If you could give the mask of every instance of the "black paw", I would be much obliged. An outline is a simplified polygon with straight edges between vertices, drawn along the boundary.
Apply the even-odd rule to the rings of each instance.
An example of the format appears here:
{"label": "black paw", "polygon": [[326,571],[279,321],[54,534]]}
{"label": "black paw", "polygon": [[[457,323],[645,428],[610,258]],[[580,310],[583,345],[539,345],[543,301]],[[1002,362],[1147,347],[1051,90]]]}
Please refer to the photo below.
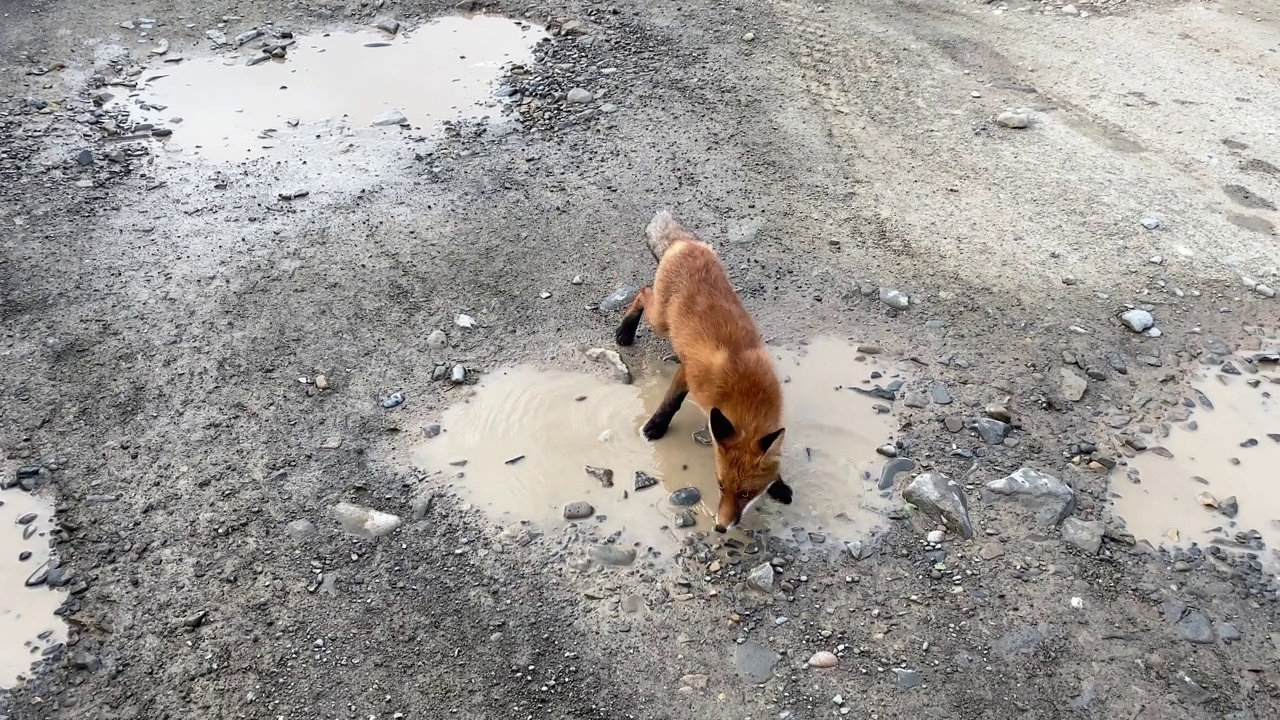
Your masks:
{"label": "black paw", "polygon": [[766,492],[769,497],[782,504],[791,504],[793,499],[793,492],[790,486],[780,479],[769,486]]}
{"label": "black paw", "polygon": [[634,342],[636,333],[635,328],[619,327],[615,334],[615,341],[618,346],[626,347],[631,346]]}
{"label": "black paw", "polygon": [[642,428],[642,432],[645,438],[652,441],[664,437],[669,427],[669,421],[662,421],[652,417]]}

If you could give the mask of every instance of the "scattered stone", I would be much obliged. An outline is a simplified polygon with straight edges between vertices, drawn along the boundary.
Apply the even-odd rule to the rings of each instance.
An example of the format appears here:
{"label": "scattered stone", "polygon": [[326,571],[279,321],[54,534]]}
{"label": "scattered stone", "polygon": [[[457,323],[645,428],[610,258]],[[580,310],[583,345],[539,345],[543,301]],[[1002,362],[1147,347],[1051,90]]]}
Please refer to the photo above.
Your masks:
{"label": "scattered stone", "polygon": [[686,507],[694,505],[701,500],[701,494],[698,488],[694,487],[687,487],[676,490],[669,495],[669,502],[673,505],[681,507]]}
{"label": "scattered stone", "polygon": [[1197,501],[1203,506],[1215,509],[1219,508],[1219,502],[1212,494],[1206,491],[1203,491],[1197,494]]}
{"label": "scattered stone", "polygon": [[888,462],[882,467],[880,478],[877,486],[879,490],[889,490],[894,487],[898,475],[911,472],[916,469],[916,464],[911,458],[896,458]]}
{"label": "scattered stone", "polygon": [[304,519],[296,519],[287,524],[286,529],[289,535],[298,540],[308,538],[316,534],[317,530],[315,525],[310,520]]}
{"label": "scattered stone", "polygon": [[970,425],[984,441],[989,445],[997,445],[1002,443],[1009,434],[1012,427],[1008,424],[992,418],[977,418]]}
{"label": "scattered stone", "polygon": [[606,468],[586,465],[585,468],[586,473],[600,482],[601,486],[606,488],[614,486],[614,474],[613,470]]}
{"label": "scattered stone", "polygon": [[909,296],[898,290],[882,287],[878,290],[880,301],[891,308],[902,311],[907,309],[910,303]]}
{"label": "scattered stone", "polygon": [[443,331],[438,329],[429,334],[427,340],[427,344],[430,349],[437,351],[442,350],[447,347],[448,341],[447,334]]}
{"label": "scattered stone", "polygon": [[263,30],[259,28],[254,28],[238,34],[235,38],[235,44],[238,46],[242,46],[264,34]]}
{"label": "scattered stone", "polygon": [[402,393],[397,392],[388,396],[381,401],[381,406],[386,409],[391,409],[401,405],[404,401],[404,397]]}
{"label": "scattered stone", "polygon": [[1024,129],[1030,126],[1031,122],[1029,115],[1022,113],[1007,111],[999,114],[996,119],[997,124],[1003,127],[1013,129]]}
{"label": "scattered stone", "polygon": [[1181,617],[1175,625],[1183,638],[1195,644],[1213,644],[1215,636],[1208,618],[1198,610],[1191,610]]}
{"label": "scattered stone", "polygon": [[857,540],[854,540],[845,542],[845,547],[850,556],[855,560],[864,560],[870,557],[874,554],[874,549],[870,544]]}
{"label": "scattered stone", "polygon": [[581,88],[573,88],[566,94],[566,100],[572,104],[586,104],[594,101],[594,95],[588,90]]}
{"label": "scattered stone", "polygon": [[1139,309],[1132,309],[1123,313],[1120,318],[1125,325],[1135,332],[1142,332],[1147,330],[1155,325],[1155,321],[1153,316],[1150,312]]}
{"label": "scattered stone", "polygon": [[1185,672],[1179,671],[1173,675],[1173,681],[1176,687],[1194,704],[1204,704],[1214,699],[1215,695],[1213,692],[1206,689],[1194,680]]}
{"label": "scattered stone", "polygon": [[1238,500],[1235,496],[1231,496],[1221,501],[1218,509],[1220,513],[1229,518],[1235,518],[1239,510]]}
{"label": "scattered stone", "polygon": [[629,285],[624,285],[613,292],[600,303],[599,308],[604,311],[615,311],[620,310],[628,306],[639,292],[640,288]]}
{"label": "scattered stone", "polygon": [[967,509],[967,500],[960,485],[940,473],[923,473],[911,481],[902,491],[902,498],[930,517],[941,522],[952,532],[966,539],[972,538],[975,533]]}
{"label": "scattered stone", "polygon": [[1141,225],[1148,230],[1154,230],[1159,229],[1162,225],[1162,221],[1158,218],[1154,216],[1143,216],[1140,220]]}
{"label": "scattered stone", "polygon": [[742,37],[743,42],[750,42],[754,41],[756,35],[752,32],[746,32]]}
{"label": "scattered stone", "polygon": [[923,393],[912,391],[907,393],[904,398],[903,403],[906,407],[919,409],[927,407],[928,403],[928,399]]}
{"label": "scattered stone", "polygon": [[436,423],[432,423],[422,427],[422,433],[425,439],[432,439],[439,436],[441,434],[442,428],[440,424]]}
{"label": "scattered stone", "polygon": [[382,20],[375,25],[376,29],[381,30],[392,35],[396,35],[400,27],[400,22],[390,18]]}
{"label": "scattered stone", "polygon": [[896,682],[899,688],[904,690],[916,688],[923,683],[923,677],[921,673],[915,670],[904,668],[894,668],[893,670],[896,676]]}
{"label": "scattered stone", "polygon": [[471,316],[464,314],[458,314],[455,319],[455,323],[457,326],[470,329],[476,327],[476,321]]}
{"label": "scattered stone", "polygon": [[595,508],[590,504],[584,501],[577,501],[566,504],[563,510],[563,518],[570,520],[576,520],[588,518],[595,514]]}
{"label": "scattered stone", "polygon": [[735,646],[734,660],[738,676],[752,684],[762,684],[772,678],[777,663],[781,660],[781,656],[767,647],[753,640],[748,640]]}
{"label": "scattered stone", "polygon": [[774,590],[774,580],[775,578],[773,565],[767,562],[759,565],[753,569],[747,578],[746,583],[752,589],[768,594],[772,594]]}
{"label": "scattered stone", "polygon": [[1240,630],[1230,623],[1219,621],[1216,625],[1216,629],[1218,638],[1227,642],[1235,642],[1242,640],[1242,634]]}
{"label": "scattered stone", "polygon": [[588,554],[590,558],[604,565],[619,567],[627,566],[633,563],[636,557],[636,549],[619,547],[615,545],[595,545],[589,549]]}
{"label": "scattered stone", "polygon": [[693,440],[698,443],[705,446],[711,446],[713,441],[708,427],[705,426],[691,433]]}
{"label": "scattered stone", "polygon": [[465,382],[467,378],[467,373],[465,367],[459,363],[453,366],[451,373],[451,382],[454,384],[461,384]]}
{"label": "scattered stone", "polygon": [[939,544],[943,542],[945,538],[945,533],[940,530],[932,530],[927,535],[927,541],[932,544]]}
{"label": "scattered stone", "polygon": [[83,167],[87,167],[94,164],[94,157],[92,151],[88,149],[83,149],[78,152],[74,158],[77,164]]}
{"label": "scattered stone", "polygon": [[1257,438],[1249,438],[1239,443],[1239,447],[1247,449],[1255,447],[1259,444]]}
{"label": "scattered stone", "polygon": [[641,471],[636,471],[634,478],[634,490],[638,491],[652,487],[658,484],[659,480],[645,472]]}
{"label": "scattered stone", "polygon": [[612,371],[615,380],[624,384],[630,384],[632,380],[631,372],[617,351],[601,348],[591,348],[586,351],[586,358],[607,365]]}
{"label": "scattered stone", "polygon": [[1101,521],[1084,521],[1074,517],[1067,517],[1062,523],[1060,530],[1062,539],[1069,544],[1074,546],[1089,555],[1095,555],[1100,551],[1105,527]]}
{"label": "scattered stone", "polygon": [[824,669],[838,666],[839,662],[838,658],[835,654],[828,651],[820,651],[813,654],[807,662],[808,667]]}
{"label": "scattered stone", "polygon": [[313,381],[316,388],[320,390],[326,390],[330,388],[330,385],[326,376],[322,374],[316,375]]}
{"label": "scattered stone", "polygon": [[1087,390],[1088,384],[1087,380],[1068,368],[1060,368],[1060,389],[1065,399],[1072,402],[1077,402],[1081,400]]}
{"label": "scattered stone", "polygon": [[375,538],[387,535],[401,526],[403,520],[398,516],[350,503],[342,502],[332,507],[333,514],[346,532],[363,538]]}
{"label": "scattered stone", "polygon": [[1054,477],[1025,466],[1008,476],[986,483],[986,488],[997,495],[1012,498],[1032,509],[1037,523],[1044,526],[1055,526],[1075,510],[1075,494],[1071,487]]}
{"label": "scattered stone", "polygon": [[963,418],[959,416],[949,416],[944,419],[944,425],[949,432],[955,433],[960,431],[964,426]]}
{"label": "scattered stone", "polygon": [[16,525],[23,526],[29,525],[32,523],[38,518],[38,514],[34,512],[28,512],[16,519]]}
{"label": "scattered stone", "polygon": [[677,528],[686,528],[696,526],[696,517],[692,511],[686,511],[677,514],[674,520],[674,523]]}
{"label": "scattered stone", "polygon": [[372,126],[398,126],[408,124],[408,119],[400,110],[392,109],[375,116],[371,122]]}
{"label": "scattered stone", "polygon": [[881,455],[888,458],[893,458],[897,457],[898,453],[896,446],[892,443],[887,443],[876,448],[876,452]]}
{"label": "scattered stone", "polygon": [[940,405],[950,404],[953,399],[946,385],[942,383],[934,383],[929,388],[929,395],[933,402]]}
{"label": "scattered stone", "polygon": [[75,653],[71,657],[71,664],[77,669],[89,672],[97,672],[102,666],[100,659],[92,653],[85,651],[80,651]]}

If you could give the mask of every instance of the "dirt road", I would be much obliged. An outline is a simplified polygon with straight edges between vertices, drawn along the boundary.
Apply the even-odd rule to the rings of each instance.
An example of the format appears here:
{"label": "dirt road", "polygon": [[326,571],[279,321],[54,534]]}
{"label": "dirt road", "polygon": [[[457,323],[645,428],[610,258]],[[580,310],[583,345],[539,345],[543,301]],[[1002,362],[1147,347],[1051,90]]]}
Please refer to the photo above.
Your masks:
{"label": "dirt road", "polygon": [[[4,593],[54,593],[61,618],[40,617],[41,602],[0,601],[3,669],[40,661],[24,679],[0,675],[0,718],[970,718],[1280,718],[1279,510],[1267,487],[1280,437],[1276,363],[1280,277],[1280,11],[1261,1],[956,2],[952,1],[593,3],[41,3],[0,0],[0,424]],[[797,432],[789,462],[799,510],[766,506],[750,534],[716,537],[702,514],[666,499],[687,477],[706,494],[705,455],[686,432],[655,450],[607,423],[641,424],[670,350],[648,336],[609,365],[617,313],[605,299],[652,276],[640,232],[662,206],[710,239],[784,364]],[[613,486],[563,469],[596,464],[589,451],[615,462]],[[594,505],[572,521],[562,518],[561,496]],[[659,486],[633,490],[631,470],[661,475]]]}

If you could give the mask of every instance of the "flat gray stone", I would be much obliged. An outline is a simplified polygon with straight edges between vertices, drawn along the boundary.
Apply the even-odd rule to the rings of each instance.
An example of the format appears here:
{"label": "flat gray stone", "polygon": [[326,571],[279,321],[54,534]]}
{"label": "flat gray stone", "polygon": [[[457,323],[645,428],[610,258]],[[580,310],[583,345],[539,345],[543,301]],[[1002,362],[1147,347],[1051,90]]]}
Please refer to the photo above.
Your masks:
{"label": "flat gray stone", "polygon": [[1208,617],[1198,610],[1191,610],[1184,615],[1175,625],[1182,637],[1195,644],[1212,644],[1216,638]]}
{"label": "flat gray stone", "polygon": [[596,545],[589,549],[588,554],[590,558],[604,565],[620,567],[632,564],[636,557],[636,551],[632,548],[619,547],[615,545]]}
{"label": "flat gray stone", "polygon": [[1072,402],[1077,402],[1083,398],[1088,386],[1087,380],[1068,368],[1060,368],[1059,372],[1060,376],[1059,384],[1061,392],[1065,399]]}
{"label": "flat gray stone", "polygon": [[752,684],[763,684],[772,678],[777,663],[781,660],[781,656],[769,648],[755,641],[749,640],[735,646],[734,658],[735,666],[739,677]]}
{"label": "flat gray stone", "polygon": [[331,511],[345,531],[353,535],[366,538],[375,538],[387,535],[399,528],[402,523],[402,519],[395,515],[344,502],[335,505]]}
{"label": "flat gray stone", "polygon": [[565,505],[563,509],[563,515],[565,519],[572,520],[577,520],[591,517],[595,513],[595,509],[590,503],[583,501],[575,501]]}
{"label": "flat gray stone", "polygon": [[1069,544],[1090,555],[1096,555],[1101,547],[1104,530],[1103,522],[1096,521],[1084,521],[1074,517],[1068,517],[1062,521],[1060,529],[1062,539]]}
{"label": "flat gray stone", "polygon": [[1072,513],[1075,508],[1075,493],[1070,487],[1055,477],[1030,468],[1024,467],[1008,476],[986,483],[986,489],[996,496],[1014,500],[1032,510],[1036,522],[1043,526],[1055,526]]}
{"label": "flat gray stone", "polygon": [[746,583],[752,589],[768,594],[772,594],[774,590],[774,585],[775,573],[771,564],[766,562],[754,568],[748,576]]}
{"label": "flat gray stone", "polygon": [[975,532],[968,514],[967,500],[961,487],[954,481],[939,473],[923,473],[912,480],[902,491],[902,497],[928,516],[941,522],[953,533],[968,539],[973,537]]}

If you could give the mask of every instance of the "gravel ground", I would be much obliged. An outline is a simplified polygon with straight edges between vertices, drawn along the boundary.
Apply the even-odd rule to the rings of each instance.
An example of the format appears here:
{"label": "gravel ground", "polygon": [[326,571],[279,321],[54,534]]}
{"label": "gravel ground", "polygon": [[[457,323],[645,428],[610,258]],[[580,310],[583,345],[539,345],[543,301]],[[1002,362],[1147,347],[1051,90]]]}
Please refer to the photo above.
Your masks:
{"label": "gravel ground", "polygon": [[[19,4],[0,0],[0,441],[6,483],[21,465],[44,468],[26,483],[57,501],[70,634],[26,685],[0,696],[0,717],[675,718],[1280,718],[1277,588],[1258,547],[1166,552],[1136,541],[1108,509],[1112,471],[1181,406],[1189,370],[1267,345],[1280,331],[1275,223],[1280,186],[1278,15],[1264,3],[1121,2],[1058,4],[877,0],[855,3],[466,3],[467,7],[550,25],[557,34],[524,70],[502,80],[528,98],[518,125],[457,123],[439,140],[359,137],[335,155],[305,145],[296,157],[217,165],[159,162],[157,143],[119,140],[129,118],[94,114],[93,94],[149,56],[138,18],[188,58],[213,52],[206,30],[235,34],[268,22],[299,33],[369,26],[388,16],[411,28],[456,9],[450,2]],[[926,473],[897,482],[916,501],[860,550],[784,533],[746,549],[694,539],[673,558],[635,558],[582,524],[542,535],[522,525],[499,526],[408,465],[406,436],[460,394],[435,368],[463,363],[474,376],[519,362],[603,373],[580,349],[607,345],[618,316],[596,307],[608,294],[653,272],[639,235],[654,209],[666,205],[714,242],[770,341],[789,346],[828,333],[871,344],[917,368],[895,401],[903,453]],[[405,518],[394,532],[362,538],[343,531],[332,509],[343,501]],[[1028,496],[1001,496],[999,480],[1023,467],[1050,475]],[[953,494],[959,487],[975,537],[964,539]],[[1133,308],[1149,312],[1158,332],[1130,330]],[[952,528],[932,543],[931,501]],[[397,390],[408,399],[392,412],[379,402]],[[592,91],[590,103],[569,102],[573,87]]]}

